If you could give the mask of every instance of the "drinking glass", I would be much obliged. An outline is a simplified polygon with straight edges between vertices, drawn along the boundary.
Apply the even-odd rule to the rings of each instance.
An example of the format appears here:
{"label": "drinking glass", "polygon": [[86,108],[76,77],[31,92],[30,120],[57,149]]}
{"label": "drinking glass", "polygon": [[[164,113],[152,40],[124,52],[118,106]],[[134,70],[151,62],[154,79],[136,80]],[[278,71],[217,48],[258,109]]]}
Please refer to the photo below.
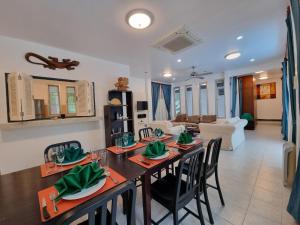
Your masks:
{"label": "drinking glass", "polygon": [[51,173],[51,172],[53,169],[56,170],[56,162],[55,164],[56,160],[56,151],[55,153],[54,151],[50,153],[48,159],[49,160],[47,164],[47,173]]}
{"label": "drinking glass", "polygon": [[96,151],[90,150],[90,155],[92,163],[93,162],[98,162],[99,158],[99,151],[95,150]]}
{"label": "drinking glass", "polygon": [[117,149],[117,152],[122,152],[123,151],[122,144],[122,137],[117,137],[115,140],[115,145]]}
{"label": "drinking glass", "polygon": [[99,152],[100,158],[100,164],[107,172],[109,165],[109,158],[106,150],[102,150]]}
{"label": "drinking glass", "polygon": [[59,148],[56,153],[56,157],[58,162],[60,163],[61,168],[62,170],[62,162],[64,161],[65,155],[64,148]]}
{"label": "drinking glass", "polygon": [[125,147],[128,145],[129,140],[127,139],[129,139],[128,134],[124,134],[123,137],[123,143]]}

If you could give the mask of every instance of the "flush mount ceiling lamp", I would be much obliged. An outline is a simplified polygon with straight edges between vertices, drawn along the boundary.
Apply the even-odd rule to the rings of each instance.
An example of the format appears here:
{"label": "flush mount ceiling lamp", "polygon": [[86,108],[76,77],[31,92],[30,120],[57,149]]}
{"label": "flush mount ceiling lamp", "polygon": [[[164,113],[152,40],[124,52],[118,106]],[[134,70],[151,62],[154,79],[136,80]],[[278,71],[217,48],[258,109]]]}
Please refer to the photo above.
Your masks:
{"label": "flush mount ceiling lamp", "polygon": [[167,78],[172,77],[172,74],[169,72],[167,72],[162,75]]}
{"label": "flush mount ceiling lamp", "polygon": [[144,29],[148,27],[153,23],[153,18],[154,20],[153,14],[149,11],[145,9],[133,9],[135,10],[131,10],[126,16],[126,21],[129,25],[130,26],[135,29]]}
{"label": "flush mount ceiling lamp", "polygon": [[225,55],[225,59],[228,60],[233,60],[239,58],[241,55],[241,53],[237,51],[236,52],[232,52]]}
{"label": "flush mount ceiling lamp", "polygon": [[268,76],[262,76],[257,79],[264,80],[268,79]]}
{"label": "flush mount ceiling lamp", "polygon": [[242,40],[243,38],[243,36],[241,35],[236,38],[238,40]]}
{"label": "flush mount ceiling lamp", "polygon": [[248,61],[253,62],[256,60],[253,58],[252,58]]}
{"label": "flush mount ceiling lamp", "polygon": [[260,74],[265,72],[262,70],[255,72],[255,74]]}

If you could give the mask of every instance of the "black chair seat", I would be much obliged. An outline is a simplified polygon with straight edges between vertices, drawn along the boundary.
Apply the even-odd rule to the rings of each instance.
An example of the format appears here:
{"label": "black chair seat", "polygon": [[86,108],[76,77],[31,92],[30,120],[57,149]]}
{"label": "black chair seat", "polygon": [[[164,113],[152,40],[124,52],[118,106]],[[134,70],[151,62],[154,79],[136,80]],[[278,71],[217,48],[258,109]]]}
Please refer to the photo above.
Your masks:
{"label": "black chair seat", "polygon": [[[107,210],[106,219],[106,225],[111,225],[111,214],[109,210]],[[100,223],[101,219],[101,215],[100,214],[96,214],[95,219],[95,225],[101,225]],[[78,224],[79,225],[89,225],[89,221],[87,220],[85,221]],[[118,225],[117,221],[116,224],[117,225]]]}
{"label": "black chair seat", "polygon": [[[153,199],[154,199],[170,210],[171,210],[174,205],[174,201],[175,201],[174,197],[176,194],[177,180],[176,176],[175,176],[171,174],[167,174],[166,176],[158,180],[151,184],[151,194]],[[185,188],[186,186],[184,181],[182,181],[182,183],[180,193],[185,193]]]}

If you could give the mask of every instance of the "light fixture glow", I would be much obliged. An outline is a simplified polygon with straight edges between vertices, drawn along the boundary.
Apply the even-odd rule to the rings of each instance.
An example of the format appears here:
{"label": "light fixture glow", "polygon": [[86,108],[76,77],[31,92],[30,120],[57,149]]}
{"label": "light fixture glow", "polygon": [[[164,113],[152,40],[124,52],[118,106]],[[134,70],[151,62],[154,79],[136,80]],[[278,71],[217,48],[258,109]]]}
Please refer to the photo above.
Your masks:
{"label": "light fixture glow", "polygon": [[265,72],[262,70],[255,72],[255,74],[259,74]]}
{"label": "light fixture glow", "polygon": [[261,76],[263,77],[260,77],[257,79],[264,80],[268,79],[268,76]]}
{"label": "light fixture glow", "polygon": [[248,61],[253,62],[256,60],[253,58],[252,58]]}
{"label": "light fixture glow", "polygon": [[177,59],[178,64],[179,63],[183,61],[181,59]]}
{"label": "light fixture glow", "polygon": [[153,15],[150,11],[143,9],[134,9],[127,14],[126,19],[127,23],[132,27],[136,29],[144,29],[148,27],[152,24],[153,20]]}
{"label": "light fixture glow", "polygon": [[242,40],[243,38],[243,36],[241,35],[236,38],[238,40]]}
{"label": "light fixture glow", "polygon": [[164,73],[163,76],[167,78],[171,77],[173,75],[171,73],[167,72],[168,73]]}
{"label": "light fixture glow", "polygon": [[225,55],[225,59],[229,60],[233,60],[238,58],[242,55],[241,54],[240,52],[233,52],[229,53]]}

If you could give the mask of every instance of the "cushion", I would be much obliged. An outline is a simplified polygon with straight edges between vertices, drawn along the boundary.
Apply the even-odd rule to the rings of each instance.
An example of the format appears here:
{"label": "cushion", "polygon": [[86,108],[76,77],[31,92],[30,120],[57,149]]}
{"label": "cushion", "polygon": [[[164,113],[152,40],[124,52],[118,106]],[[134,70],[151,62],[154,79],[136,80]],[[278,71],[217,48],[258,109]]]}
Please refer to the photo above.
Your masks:
{"label": "cushion", "polygon": [[216,119],[216,115],[202,115],[201,117],[201,121],[199,122],[204,123],[210,123],[215,122],[217,118]]}
{"label": "cushion", "polygon": [[186,122],[187,120],[187,114],[178,114],[176,117],[175,122]]}
{"label": "cushion", "polygon": [[198,115],[194,115],[192,116],[188,116],[188,122],[191,123],[197,123],[197,125],[200,121],[200,117]]}

